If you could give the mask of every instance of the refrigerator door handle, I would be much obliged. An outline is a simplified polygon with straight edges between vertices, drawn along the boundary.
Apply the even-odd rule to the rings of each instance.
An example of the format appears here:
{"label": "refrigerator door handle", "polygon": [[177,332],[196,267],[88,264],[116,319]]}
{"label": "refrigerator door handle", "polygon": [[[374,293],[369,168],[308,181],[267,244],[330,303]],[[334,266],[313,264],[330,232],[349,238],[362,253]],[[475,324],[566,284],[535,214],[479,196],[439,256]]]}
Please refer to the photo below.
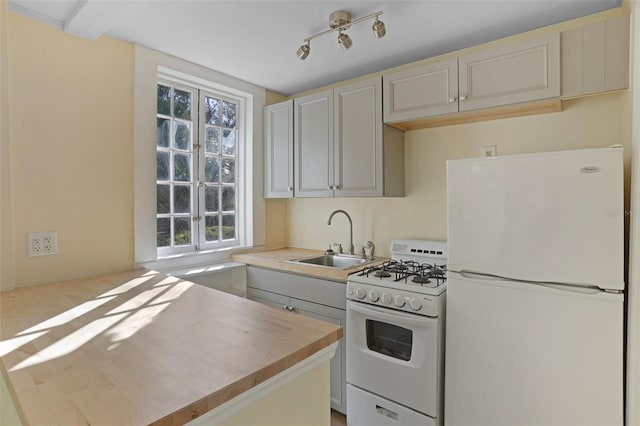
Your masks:
{"label": "refrigerator door handle", "polygon": [[579,286],[565,283],[547,282],[541,282],[522,280],[488,274],[479,273],[465,270],[462,270],[458,273],[465,278],[478,280],[499,281],[507,281],[532,285],[536,285],[550,288],[568,293],[572,293],[592,295],[605,293],[606,291],[594,286]]}

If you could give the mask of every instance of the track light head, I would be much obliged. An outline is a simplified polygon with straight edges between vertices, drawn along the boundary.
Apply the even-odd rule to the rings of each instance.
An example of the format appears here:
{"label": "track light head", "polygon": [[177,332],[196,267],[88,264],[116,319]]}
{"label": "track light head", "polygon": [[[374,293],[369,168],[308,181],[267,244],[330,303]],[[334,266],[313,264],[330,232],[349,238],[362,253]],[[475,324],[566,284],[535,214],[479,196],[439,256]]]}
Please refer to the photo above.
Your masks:
{"label": "track light head", "polygon": [[348,50],[352,45],[352,43],[353,43],[351,39],[347,34],[343,33],[340,30],[338,37],[338,43],[344,50]]}
{"label": "track light head", "polygon": [[376,19],[373,24],[372,27],[373,32],[375,37],[377,38],[381,38],[385,36],[386,34],[386,28],[384,22],[383,22],[379,20],[377,16]]}
{"label": "track light head", "polygon": [[299,59],[304,60],[309,56],[310,52],[310,44],[307,42],[299,47],[297,51],[297,55]]}

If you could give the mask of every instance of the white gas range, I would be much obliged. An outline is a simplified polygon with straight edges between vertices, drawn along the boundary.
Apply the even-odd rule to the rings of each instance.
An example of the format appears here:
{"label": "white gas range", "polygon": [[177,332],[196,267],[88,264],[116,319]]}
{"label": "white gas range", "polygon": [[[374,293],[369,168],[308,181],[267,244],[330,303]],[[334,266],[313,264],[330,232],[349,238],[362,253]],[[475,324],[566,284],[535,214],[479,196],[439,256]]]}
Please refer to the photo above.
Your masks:
{"label": "white gas range", "polygon": [[350,426],[393,425],[442,425],[443,399],[444,323],[445,311],[447,246],[445,242],[413,240],[392,240],[391,245],[391,261],[350,276],[347,285],[347,418]]}

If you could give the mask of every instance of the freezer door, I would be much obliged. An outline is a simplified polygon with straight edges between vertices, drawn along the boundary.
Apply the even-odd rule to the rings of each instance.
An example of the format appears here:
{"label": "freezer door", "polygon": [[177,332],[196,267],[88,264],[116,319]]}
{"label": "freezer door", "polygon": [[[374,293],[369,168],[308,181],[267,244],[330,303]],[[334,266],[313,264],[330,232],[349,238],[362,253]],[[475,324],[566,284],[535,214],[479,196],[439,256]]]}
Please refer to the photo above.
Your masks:
{"label": "freezer door", "polygon": [[503,426],[524,425],[554,426],[623,425],[623,296],[619,294],[569,292],[539,285],[467,278],[451,272],[448,278],[448,293],[446,321],[445,394],[445,426]]}
{"label": "freezer door", "polygon": [[447,167],[449,270],[457,271],[466,270],[531,281],[550,281],[599,286],[610,289],[623,289],[624,257],[623,149],[609,148],[557,152],[477,159],[449,161]]}

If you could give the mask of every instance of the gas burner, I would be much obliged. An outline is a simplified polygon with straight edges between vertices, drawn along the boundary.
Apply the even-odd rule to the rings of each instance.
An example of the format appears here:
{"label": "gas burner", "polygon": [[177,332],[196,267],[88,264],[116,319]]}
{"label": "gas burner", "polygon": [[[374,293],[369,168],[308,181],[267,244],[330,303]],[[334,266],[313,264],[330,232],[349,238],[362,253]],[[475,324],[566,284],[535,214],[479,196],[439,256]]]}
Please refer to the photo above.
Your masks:
{"label": "gas burner", "polygon": [[425,275],[417,275],[412,278],[414,279],[410,280],[414,283],[424,285],[422,284],[427,284],[431,283],[429,276]]}
{"label": "gas burner", "polygon": [[375,277],[383,278],[387,278],[391,276],[391,274],[385,269],[381,269],[377,271],[374,274]]}

